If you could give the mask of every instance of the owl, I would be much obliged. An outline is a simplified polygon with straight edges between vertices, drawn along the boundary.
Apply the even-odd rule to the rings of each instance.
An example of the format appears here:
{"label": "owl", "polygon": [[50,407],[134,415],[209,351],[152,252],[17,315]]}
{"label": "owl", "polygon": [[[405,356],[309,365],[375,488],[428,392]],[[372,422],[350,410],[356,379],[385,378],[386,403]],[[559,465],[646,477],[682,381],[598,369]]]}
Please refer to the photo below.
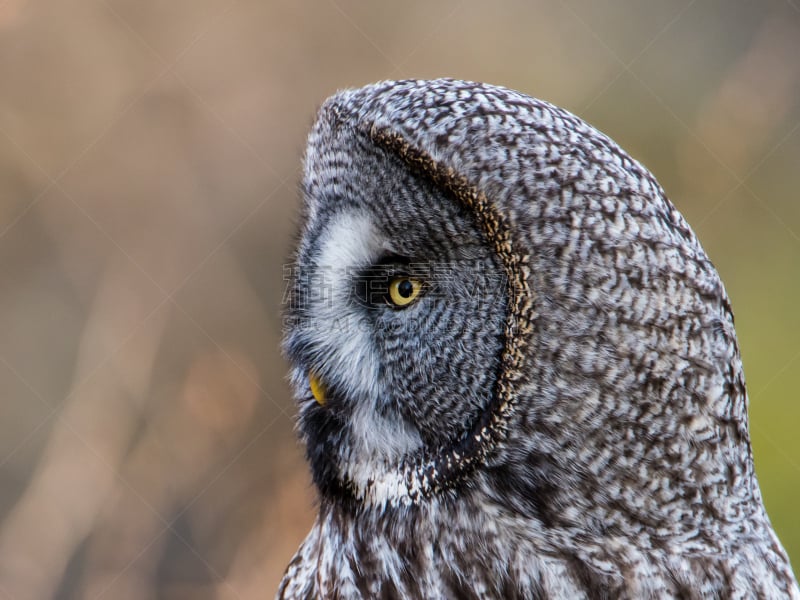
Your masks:
{"label": "owl", "polygon": [[748,430],[746,389],[730,304],[718,274],[694,234],[652,175],[613,141],[567,111],[507,88],[442,79],[384,82],[338,93],[323,103],[310,134],[304,162],[302,223],[291,274],[284,343],[299,409],[298,426],[320,502],[316,522],[289,565],[276,596],[280,598],[800,598],[790,564],[765,512],[754,469]]}

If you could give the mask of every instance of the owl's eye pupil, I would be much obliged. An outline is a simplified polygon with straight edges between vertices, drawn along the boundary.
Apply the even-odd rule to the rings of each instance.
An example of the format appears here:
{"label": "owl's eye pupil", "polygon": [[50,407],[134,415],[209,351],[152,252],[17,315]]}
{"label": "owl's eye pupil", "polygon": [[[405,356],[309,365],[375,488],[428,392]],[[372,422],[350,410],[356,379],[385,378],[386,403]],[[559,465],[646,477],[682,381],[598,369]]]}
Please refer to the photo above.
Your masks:
{"label": "owl's eye pupil", "polygon": [[404,298],[410,298],[414,292],[414,286],[409,279],[405,279],[398,283],[397,289],[398,293]]}

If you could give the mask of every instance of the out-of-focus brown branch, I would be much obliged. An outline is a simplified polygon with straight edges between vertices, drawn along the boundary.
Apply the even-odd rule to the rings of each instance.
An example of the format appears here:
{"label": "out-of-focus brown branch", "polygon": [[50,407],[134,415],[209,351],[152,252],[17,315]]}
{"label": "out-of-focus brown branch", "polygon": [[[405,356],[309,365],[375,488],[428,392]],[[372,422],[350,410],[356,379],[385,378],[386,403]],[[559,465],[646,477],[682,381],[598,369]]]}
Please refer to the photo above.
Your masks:
{"label": "out-of-focus brown branch", "polygon": [[119,334],[142,314],[142,298],[131,292],[124,278],[124,268],[111,262],[95,298],[80,347],[72,390],[60,418],[52,432],[43,456],[29,485],[0,530],[0,580],[5,590],[18,600],[47,598],[52,595],[76,547],[88,534],[112,487],[116,476],[115,470],[122,459],[135,429],[168,311],[157,311],[139,325],[129,343],[119,349]]}
{"label": "out-of-focus brown branch", "polygon": [[18,19],[25,0],[0,0],[0,28],[13,26]]}
{"label": "out-of-focus brown branch", "polygon": [[[800,53],[800,26],[797,21],[769,18],[761,25],[749,48],[728,72],[721,84],[701,105],[696,118],[696,131],[702,143],[699,147],[694,139],[688,137],[677,153],[684,181],[713,198],[730,189],[732,180],[743,179],[770,148],[766,147],[795,104],[800,86],[800,70],[796,58]],[[725,165],[723,170],[708,167],[718,161]]]}
{"label": "out-of-focus brown branch", "polygon": [[[95,528],[88,553],[83,598],[141,598],[144,591],[153,588],[160,549],[169,538],[179,536],[173,527],[176,512],[192,508],[195,497],[203,492],[211,473],[218,473],[225,468],[252,414],[259,392],[257,385],[258,373],[245,355],[232,349],[210,351],[198,357],[190,369],[181,390],[168,385],[157,409],[148,418],[149,424],[120,470],[120,479]],[[212,573],[212,578],[221,579],[220,573]],[[192,543],[180,536],[180,543]],[[198,554],[201,563],[209,559]]]}
{"label": "out-of-focus brown branch", "polygon": [[310,505],[298,506],[297,499],[308,496],[311,484],[305,464],[293,456],[294,460],[286,460],[282,467],[280,478],[283,483],[276,491],[276,495],[259,520],[255,522],[251,533],[239,547],[228,573],[226,585],[219,585],[217,591],[219,600],[263,599],[266,590],[271,592],[285,570],[288,558],[292,556],[298,547],[296,532],[307,530],[312,511]]}

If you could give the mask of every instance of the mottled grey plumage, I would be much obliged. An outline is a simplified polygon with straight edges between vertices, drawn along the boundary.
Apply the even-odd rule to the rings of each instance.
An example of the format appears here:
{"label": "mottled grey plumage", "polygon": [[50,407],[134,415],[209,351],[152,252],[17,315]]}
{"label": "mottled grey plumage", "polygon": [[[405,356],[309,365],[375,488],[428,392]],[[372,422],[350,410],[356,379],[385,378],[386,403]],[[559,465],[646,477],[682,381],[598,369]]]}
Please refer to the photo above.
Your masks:
{"label": "mottled grey plumage", "polygon": [[[605,136],[565,110],[504,88],[452,80],[386,82],[337,94],[324,103],[311,133],[305,160],[303,221],[284,342],[300,407],[299,425],[321,500],[317,522],[288,567],[279,598],[662,598],[800,598],[788,561],[765,513],[753,468],[747,422],[745,385],[729,302],[717,273],[692,232],[650,173]],[[399,272],[425,284],[419,298],[401,309],[385,302],[385,287]],[[325,386],[325,405],[314,402],[309,385],[310,372]]]}

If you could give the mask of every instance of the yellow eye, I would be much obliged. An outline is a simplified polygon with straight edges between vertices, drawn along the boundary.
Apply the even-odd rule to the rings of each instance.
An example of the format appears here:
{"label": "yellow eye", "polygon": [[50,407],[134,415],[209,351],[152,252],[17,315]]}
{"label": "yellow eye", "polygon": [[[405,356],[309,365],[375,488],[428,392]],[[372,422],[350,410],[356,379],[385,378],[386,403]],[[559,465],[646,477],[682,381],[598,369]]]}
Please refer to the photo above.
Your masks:
{"label": "yellow eye", "polygon": [[419,295],[422,289],[422,281],[408,276],[399,276],[392,279],[389,284],[389,299],[391,303],[398,307],[406,306],[413,302]]}
{"label": "yellow eye", "polygon": [[326,403],[325,392],[326,394],[325,386],[315,374],[311,373],[309,375],[309,383],[312,394],[315,399],[320,406],[324,406]]}

